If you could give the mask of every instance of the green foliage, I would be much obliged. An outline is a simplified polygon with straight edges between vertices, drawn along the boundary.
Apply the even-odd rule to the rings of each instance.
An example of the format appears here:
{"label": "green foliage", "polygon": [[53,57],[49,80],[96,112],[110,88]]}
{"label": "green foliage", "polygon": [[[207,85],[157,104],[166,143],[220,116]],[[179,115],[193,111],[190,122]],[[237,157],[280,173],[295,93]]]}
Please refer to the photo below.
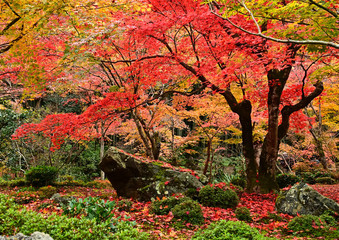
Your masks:
{"label": "green foliage", "polygon": [[90,197],[83,199],[72,199],[66,206],[62,206],[63,212],[66,215],[72,217],[82,215],[86,218],[91,219],[95,219],[99,221],[105,221],[115,216],[112,212],[116,207],[116,203],[113,201],[106,201],[102,199]]}
{"label": "green foliage", "polygon": [[100,148],[98,144],[94,141],[87,143],[85,150],[81,152],[82,153],[78,155],[74,161],[74,164],[67,169],[67,174],[69,174],[75,177],[75,179],[79,179],[85,182],[89,182],[95,178],[100,176],[100,171],[98,167],[98,165],[100,161]]}
{"label": "green foliage", "polygon": [[171,210],[175,219],[179,219],[192,224],[202,224],[204,221],[202,210],[200,206],[196,201],[191,200],[187,200],[178,204]]}
{"label": "green foliage", "polygon": [[291,185],[293,185],[301,180],[298,176],[290,174],[279,174],[276,176],[276,180],[279,186],[279,188],[283,188],[287,187]]}
{"label": "green foliage", "polygon": [[189,198],[193,199],[194,200],[198,200],[199,198],[199,191],[197,189],[193,188],[190,188],[186,190],[185,195],[186,196]]}
{"label": "green foliage", "polygon": [[335,184],[335,180],[333,178],[329,177],[319,177],[315,179],[316,183],[325,184]]}
{"label": "green foliage", "polygon": [[309,172],[304,172],[300,174],[303,181],[309,184],[314,184],[316,183],[315,179],[315,175],[313,173]]}
{"label": "green foliage", "polygon": [[33,167],[28,171],[26,173],[26,181],[35,187],[39,187],[43,186],[52,185],[56,179],[57,177],[58,172],[57,168],[48,166],[35,166],[37,167]]}
{"label": "green foliage", "polygon": [[204,206],[225,208],[234,208],[238,205],[239,201],[239,199],[237,195],[233,190],[229,189],[224,189],[217,187],[213,187],[209,185],[208,185],[204,187],[199,191],[199,200]]}
{"label": "green foliage", "polygon": [[332,226],[337,226],[337,222],[332,216],[326,214],[319,216],[308,215],[305,215],[293,218],[289,223],[287,227],[288,229],[289,230],[293,232],[293,234],[302,237],[316,237],[327,236],[327,239],[338,239],[339,237],[339,232],[330,230],[331,225]]}
{"label": "green foliage", "polygon": [[56,192],[57,194],[57,189],[55,187],[51,186],[47,186],[39,188],[38,193],[40,197],[40,199],[42,199],[51,198]]}
{"label": "green foliage", "polygon": [[208,228],[200,230],[196,232],[192,239],[199,240],[211,240],[209,239],[218,240],[232,240],[236,239],[240,240],[245,239],[269,239],[262,236],[257,229],[253,228],[245,223],[240,221],[228,221],[222,220],[211,224]]}
{"label": "green foliage", "polygon": [[21,166],[17,166],[17,159],[21,157],[17,153],[16,149],[14,148],[10,137],[20,125],[24,123],[26,119],[30,116],[30,112],[26,111],[21,113],[17,113],[10,109],[0,109],[0,145],[1,159],[6,165],[18,170]]}
{"label": "green foliage", "polygon": [[232,179],[230,183],[232,183],[234,185],[242,187],[244,189],[246,188],[247,182],[245,177],[243,176],[237,176],[239,175],[236,176]]}
{"label": "green foliage", "polygon": [[244,207],[239,207],[241,208],[236,208],[235,212],[236,218],[242,221],[251,222],[252,220],[251,214],[248,208]]}
{"label": "green foliage", "polygon": [[135,222],[125,221],[118,221],[118,219],[112,219],[111,223],[111,227],[112,231],[114,234],[112,238],[109,239],[128,240],[148,240],[150,239],[150,235],[144,232],[139,232],[137,228],[135,228],[136,223]]}
{"label": "green foliage", "polygon": [[21,178],[17,178],[19,179],[7,180],[9,181],[4,180],[0,181],[0,186],[16,187],[26,186],[27,184],[26,180]]}
{"label": "green foliage", "polygon": [[54,239],[107,239],[111,233],[110,232],[109,223],[98,223],[94,220],[85,219],[69,218],[53,214],[46,218],[41,214],[23,209],[19,210],[17,205],[5,195],[0,195],[0,235],[13,235],[21,231],[24,235],[29,235],[35,231],[38,231],[47,233]]}
{"label": "green foliage", "polygon": [[[220,182],[231,183],[233,179],[238,177],[239,175],[242,176],[245,169],[245,165],[244,160],[242,157],[225,157],[218,155],[217,154],[214,158],[215,172],[215,182]],[[225,173],[227,168],[233,168],[233,173],[229,174]]]}
{"label": "green foliage", "polygon": [[179,204],[190,199],[186,197],[182,198],[178,198],[173,196],[167,198],[166,199],[153,201],[150,207],[150,211],[155,214],[160,215],[164,215],[168,214],[171,210],[173,208],[178,204]]}
{"label": "green foliage", "polygon": [[69,218],[65,216],[59,216],[54,213],[46,218],[41,214],[23,209],[19,209],[18,205],[14,203],[14,200],[5,195],[0,194],[0,235],[13,235],[21,231],[24,235],[29,235],[35,231],[38,231],[47,233],[55,240],[71,239],[69,240],[84,239],[98,240],[105,239],[147,240],[151,238],[148,234],[140,232],[135,228],[136,222],[120,221],[118,219],[114,219],[111,221],[99,222],[94,219],[80,218]]}

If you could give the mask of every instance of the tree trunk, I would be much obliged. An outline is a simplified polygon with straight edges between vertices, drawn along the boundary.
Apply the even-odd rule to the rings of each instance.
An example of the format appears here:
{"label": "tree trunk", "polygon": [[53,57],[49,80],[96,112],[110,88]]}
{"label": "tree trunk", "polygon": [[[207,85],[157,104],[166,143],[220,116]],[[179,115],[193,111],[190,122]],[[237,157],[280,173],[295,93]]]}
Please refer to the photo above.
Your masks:
{"label": "tree trunk", "polygon": [[245,159],[246,167],[247,188],[245,189],[249,192],[255,192],[257,188],[257,165],[255,159],[255,154],[253,142],[253,129],[251,116],[252,108],[251,102],[248,100],[244,100],[237,104],[236,108],[231,109],[238,114],[241,125],[242,131],[242,138],[243,154]]}
{"label": "tree trunk", "polygon": [[205,162],[204,167],[203,174],[206,175],[210,161],[211,151],[212,139],[210,139],[208,140],[207,151],[207,158]]}
{"label": "tree trunk", "polygon": [[[101,162],[104,156],[104,138],[105,137],[101,136],[100,141],[100,162]],[[104,180],[105,178],[105,173],[102,171],[100,171],[100,176],[101,180]]]}

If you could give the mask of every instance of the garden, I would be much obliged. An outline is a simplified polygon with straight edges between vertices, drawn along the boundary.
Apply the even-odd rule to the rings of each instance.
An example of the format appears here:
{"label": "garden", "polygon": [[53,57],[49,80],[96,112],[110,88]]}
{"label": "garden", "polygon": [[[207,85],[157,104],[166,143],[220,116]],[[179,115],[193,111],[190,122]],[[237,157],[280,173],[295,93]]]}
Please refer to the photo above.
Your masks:
{"label": "garden", "polygon": [[339,57],[338,2],[331,0],[236,0],[47,0],[0,0],[0,239],[244,239],[339,239],[338,221],[339,207]]}

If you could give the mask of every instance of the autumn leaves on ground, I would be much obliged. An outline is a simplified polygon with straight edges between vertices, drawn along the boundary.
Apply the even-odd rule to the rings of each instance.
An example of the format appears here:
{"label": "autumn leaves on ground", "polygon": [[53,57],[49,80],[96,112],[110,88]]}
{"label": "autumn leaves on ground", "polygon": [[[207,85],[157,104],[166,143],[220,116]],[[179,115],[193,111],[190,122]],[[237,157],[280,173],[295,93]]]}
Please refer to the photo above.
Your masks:
{"label": "autumn leaves on ground", "polygon": [[[234,209],[226,209],[207,207],[202,207],[203,211],[204,221],[198,225],[185,222],[178,224],[178,219],[174,219],[172,213],[164,215],[157,215],[151,212],[151,202],[138,202],[131,199],[125,199],[117,197],[114,190],[108,187],[109,183],[101,181],[97,181],[97,186],[104,188],[74,187],[57,187],[57,189],[49,190],[43,193],[57,192],[62,196],[73,196],[79,198],[97,197],[106,201],[112,201],[116,203],[112,209],[112,216],[121,220],[135,221],[139,231],[145,232],[150,234],[150,239],[190,239],[198,229],[205,229],[210,223],[221,220],[234,221],[239,221],[236,216]],[[237,208],[244,207],[250,210],[252,220],[247,222],[249,225],[258,229],[273,239],[296,239],[288,228],[288,224],[293,217],[285,214],[280,214],[275,211],[274,203],[276,196],[275,194],[256,194],[240,193],[240,202]],[[18,203],[30,210],[38,212],[43,215],[47,216],[54,212],[62,216],[63,212],[61,206],[50,199],[40,196],[41,192],[38,192],[33,189],[22,187],[9,188],[3,187],[0,193],[9,195]],[[339,202],[339,185],[313,185],[312,187],[324,195]],[[74,217],[83,218],[86,216],[79,214]],[[315,239],[315,237],[309,237],[308,239]],[[97,239],[94,234],[92,239]],[[324,239],[325,235],[318,239]],[[236,239],[236,234],[233,239]]]}

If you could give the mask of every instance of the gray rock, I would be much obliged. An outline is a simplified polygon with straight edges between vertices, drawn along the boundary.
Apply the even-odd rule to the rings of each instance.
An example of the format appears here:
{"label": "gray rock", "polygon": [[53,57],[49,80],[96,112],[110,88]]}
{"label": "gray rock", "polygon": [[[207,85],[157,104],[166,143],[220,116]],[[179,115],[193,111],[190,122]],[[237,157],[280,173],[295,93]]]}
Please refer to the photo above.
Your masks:
{"label": "gray rock", "polygon": [[0,240],[53,240],[53,238],[51,238],[49,234],[47,234],[39,232],[34,232],[31,236],[27,236],[21,233],[19,233],[14,236],[9,237],[1,236],[0,235]]}
{"label": "gray rock", "polygon": [[49,234],[38,232],[34,232],[31,236],[32,240],[53,240],[53,238],[51,238]]}
{"label": "gray rock", "polygon": [[199,179],[188,172],[181,171],[164,166],[160,162],[152,161],[139,157],[137,158],[121,150],[114,147],[110,147],[105,154],[99,167],[104,172],[119,196],[137,199],[143,201],[148,201],[154,198],[159,197],[170,196],[174,193],[182,193],[191,188],[201,188],[203,185]]}
{"label": "gray rock", "polygon": [[62,196],[58,193],[56,193],[49,199],[52,200],[56,203],[60,204],[61,205],[66,205],[72,200],[77,198],[70,196]]}
{"label": "gray rock", "polygon": [[281,194],[277,197],[275,205],[278,212],[289,214],[294,216],[298,215],[314,215],[318,216],[322,214],[327,210],[330,210],[339,213],[339,204],[333,200],[325,197],[309,186],[305,183],[301,182],[301,183],[295,185],[289,190]]}

